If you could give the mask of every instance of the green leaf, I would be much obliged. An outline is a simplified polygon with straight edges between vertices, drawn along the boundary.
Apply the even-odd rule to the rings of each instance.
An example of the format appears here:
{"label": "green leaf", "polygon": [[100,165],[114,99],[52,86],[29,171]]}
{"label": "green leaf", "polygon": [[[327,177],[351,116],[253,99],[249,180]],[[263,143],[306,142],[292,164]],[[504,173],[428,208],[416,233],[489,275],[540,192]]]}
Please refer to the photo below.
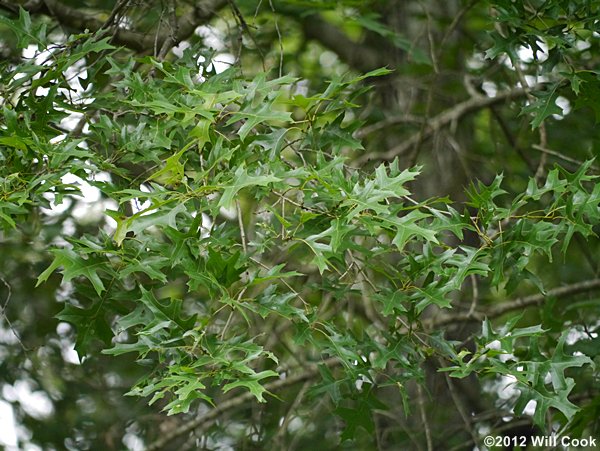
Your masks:
{"label": "green leaf", "polygon": [[60,320],[70,323],[76,328],[77,332],[75,348],[80,359],[88,354],[92,342],[96,339],[101,340],[105,345],[109,345],[113,336],[112,330],[105,317],[105,313],[102,309],[102,302],[98,300],[91,308],[87,309],[79,308],[66,302],[62,311],[58,313],[55,317]]}
{"label": "green leaf", "polygon": [[400,251],[402,251],[407,242],[416,236],[421,237],[428,241],[438,244],[436,233],[428,227],[424,227],[416,223],[431,216],[417,210],[413,210],[408,214],[399,218],[388,218],[388,221],[392,224],[396,231],[395,235],[392,242]]}
{"label": "green leaf", "polygon": [[10,28],[14,31],[18,38],[17,45],[18,49],[25,49],[30,43],[34,43],[39,47],[45,48],[45,25],[41,28],[34,29],[32,25],[31,17],[28,11],[19,6],[19,18],[15,21],[7,19],[6,17],[0,16],[0,23]]}
{"label": "green leaf", "polygon": [[218,252],[211,248],[208,248],[208,259],[206,263],[206,270],[213,275],[214,279],[223,286],[228,287],[239,280],[241,274],[245,271],[245,267],[240,261],[241,255],[239,251],[225,258],[226,254],[223,252]]}
{"label": "green leaf", "polygon": [[187,150],[185,148],[166,159],[164,167],[151,175],[147,180],[155,180],[162,184],[173,185],[177,185],[181,183],[184,177],[184,166],[180,161],[182,155]]}
{"label": "green leaf", "polygon": [[298,298],[297,293],[277,293],[277,285],[269,285],[254,302],[249,302],[244,304],[244,306],[265,318],[271,313],[275,313],[289,320],[293,320],[297,319],[304,322],[309,322],[304,310],[292,305],[292,301]]}
{"label": "green leaf", "polygon": [[212,404],[212,399],[202,392],[206,389],[206,386],[199,380],[197,375],[189,375],[174,375],[167,378],[168,381],[174,386],[179,387],[174,391],[175,399],[166,405],[163,409],[163,411],[167,411],[169,416],[171,415],[188,412],[193,402],[198,399],[204,400]]}
{"label": "green leaf", "polygon": [[258,382],[266,378],[279,376],[279,374],[271,370],[266,370],[259,373],[255,373],[250,377],[243,376],[240,380],[226,384],[223,388],[223,392],[226,393],[234,388],[243,387],[249,390],[254,395],[258,402],[265,403],[266,401],[263,396],[264,393],[270,393]]}
{"label": "green leaf", "polygon": [[523,107],[520,114],[530,114],[534,117],[531,122],[532,129],[538,128],[548,117],[554,114],[562,115],[562,109],[555,103],[558,96],[557,90],[559,85],[557,83],[551,90],[532,93],[538,99],[533,101],[528,105]]}
{"label": "green leaf", "polygon": [[[178,228],[176,220],[178,214],[186,212],[185,204],[179,202],[174,208],[169,208],[152,206],[145,210],[137,213],[129,217],[124,217],[118,212],[110,210],[105,211],[117,222],[117,226],[113,238],[120,247],[128,232],[132,232],[135,235],[140,235],[150,227],[155,226]],[[155,210],[157,211],[150,213]]]}
{"label": "green leaf", "polygon": [[255,107],[248,106],[242,110],[233,114],[231,118],[227,121],[226,125],[230,125],[239,121],[244,120],[243,124],[238,131],[240,137],[243,141],[253,129],[258,125],[263,123],[274,124],[291,121],[291,113],[289,112],[275,110],[272,103],[264,102]]}
{"label": "green leaf", "polygon": [[375,299],[383,304],[382,314],[386,316],[392,315],[393,314],[404,313],[408,312],[404,304],[408,301],[408,296],[404,290],[396,290],[395,292],[382,294],[378,293],[375,294]]}
{"label": "green leaf", "polygon": [[231,207],[234,198],[241,189],[252,186],[266,186],[272,183],[281,181],[281,179],[271,174],[264,175],[260,174],[249,174],[245,167],[240,166],[236,171],[230,185],[226,185],[224,191],[218,204],[218,206],[227,208]]}
{"label": "green leaf", "polygon": [[317,235],[300,240],[307,245],[308,245],[314,255],[314,259],[312,261],[318,268],[320,274],[324,273],[328,266],[328,259],[326,255],[331,252],[331,245],[322,243],[315,241],[321,236]]}
{"label": "green leaf", "polygon": [[388,206],[381,203],[390,199],[403,198],[411,193],[403,186],[408,182],[414,180],[419,173],[419,169],[413,170],[406,169],[400,172],[397,159],[388,165],[382,164],[375,169],[375,178],[367,180],[363,183],[358,182],[354,185],[351,193],[348,193],[347,199],[342,202],[342,206],[347,206],[352,207],[350,211],[347,215],[348,220],[352,219],[365,210],[372,210],[375,214],[382,215],[386,215],[389,211]]}
{"label": "green leaf", "polygon": [[600,122],[600,78],[598,74],[594,72],[580,72],[578,78],[577,76],[578,83],[576,83],[577,88],[581,87],[581,91],[577,96],[574,104],[574,108],[577,109],[588,107],[594,112],[596,123]]}
{"label": "green leaf", "polygon": [[140,287],[142,293],[140,300],[154,316],[155,320],[162,321],[166,320],[171,322],[184,332],[193,328],[196,321],[196,314],[186,318],[183,317],[182,312],[183,301],[178,299],[169,300],[166,304],[156,299],[152,292]]}
{"label": "green leaf", "polygon": [[262,275],[258,275],[250,279],[250,285],[256,285],[266,281],[276,280],[283,279],[290,277],[303,276],[303,274],[296,271],[282,272],[280,271],[287,265],[284,263],[275,266]]}
{"label": "green leaf", "polygon": [[389,408],[384,404],[374,395],[372,390],[367,390],[358,397],[353,403],[354,404],[351,408],[343,406],[337,407],[334,412],[344,420],[345,424],[345,428],[341,437],[341,441],[352,440],[356,437],[358,427],[364,429],[368,434],[372,435],[375,429],[375,425],[373,419],[373,410],[386,410]]}
{"label": "green leaf", "polygon": [[161,270],[169,266],[171,262],[169,258],[157,255],[145,257],[143,261],[137,259],[129,262],[128,264],[119,271],[119,277],[123,280],[131,274],[137,272],[144,273],[153,280],[157,280],[164,283],[167,283],[167,277]]}
{"label": "green leaf", "polygon": [[96,257],[90,256],[86,259],[79,256],[71,249],[53,249],[51,251],[55,258],[48,268],[39,275],[37,280],[36,287],[47,280],[52,273],[59,267],[63,266],[63,283],[67,283],[74,278],[82,276],[88,279],[92,284],[97,294],[100,295],[105,289],[104,285],[98,273],[99,270],[108,270],[107,260]]}

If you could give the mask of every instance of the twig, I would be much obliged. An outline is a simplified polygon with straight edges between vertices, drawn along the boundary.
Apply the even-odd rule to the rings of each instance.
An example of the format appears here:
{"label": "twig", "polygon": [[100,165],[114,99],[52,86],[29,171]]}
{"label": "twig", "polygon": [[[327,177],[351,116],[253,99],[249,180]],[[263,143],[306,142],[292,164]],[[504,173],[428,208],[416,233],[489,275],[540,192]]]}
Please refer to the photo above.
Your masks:
{"label": "twig", "polygon": [[430,25],[431,19],[428,8],[427,8],[420,2],[419,2],[427,17],[427,24],[426,28],[431,59],[434,72],[433,78],[430,82],[425,104],[424,120],[416,136],[416,138],[411,148],[411,152],[407,159],[409,162],[408,167],[414,166],[417,162],[423,142],[426,138],[425,133],[429,123],[434,96],[434,87],[437,85],[440,74],[439,68],[437,62],[437,56],[434,49],[433,38]]}
{"label": "twig", "polygon": [[[534,96],[531,93],[529,85],[524,75],[522,70],[517,61],[513,61],[513,65],[518,78],[522,87],[527,90],[527,97],[532,104],[535,100]],[[542,154],[536,170],[534,176],[535,180],[540,181],[543,176],[544,172],[544,168],[546,163],[547,158],[546,154]],[[547,146],[547,132],[546,128],[545,121],[542,121],[539,125],[538,130],[539,132],[540,146],[545,147]],[[558,85],[554,88],[558,87]]]}
{"label": "twig", "polygon": [[247,253],[247,246],[246,237],[243,220],[241,207],[240,204],[239,199],[236,199],[236,207],[238,219],[238,222],[240,230],[240,236],[242,244],[242,247],[245,254]]}
{"label": "twig", "polygon": [[283,66],[284,50],[282,39],[282,36],[280,30],[276,13],[272,0],[269,0],[269,4],[271,9],[275,16],[274,20],[275,24],[275,29],[278,37],[279,49],[279,77],[282,77]]}
{"label": "twig", "polygon": [[508,143],[516,152],[519,156],[525,163],[531,172],[535,173],[536,168],[532,161],[528,157],[525,153],[523,149],[518,143],[516,138],[512,134],[506,122],[502,116],[495,107],[491,107],[490,109],[500,128],[505,136]]}
{"label": "twig", "polygon": [[431,30],[431,15],[429,9],[421,3],[421,7],[425,13],[427,18],[427,24],[426,28],[431,60],[434,71],[434,75],[427,93],[427,97],[425,109],[425,119],[419,131],[418,138],[414,143],[411,154],[408,158],[409,162],[408,166],[412,168],[417,162],[423,143],[427,137],[425,133],[429,120],[434,97],[434,90],[440,80],[441,75],[438,62],[443,55],[444,47],[448,38],[452,32],[458,25],[466,12],[476,3],[472,2],[460,11],[452,23],[441,41],[440,45],[436,51],[434,44],[433,34]]}
{"label": "twig", "polygon": [[463,7],[455,16],[452,22],[449,26],[444,35],[439,46],[438,52],[440,57],[444,49],[446,43],[449,38],[454,31],[460,23],[465,14],[477,3],[481,0],[473,0]]}
{"label": "twig", "polygon": [[[171,49],[182,41],[178,38],[179,34],[179,22],[176,15],[176,0],[171,0],[168,2],[169,14],[169,20],[168,22],[170,30],[168,37],[164,41],[162,46],[157,56],[158,60],[163,60]],[[162,18],[162,11],[161,16]]]}
{"label": "twig", "polygon": [[354,266],[358,269],[357,279],[361,285],[361,293],[364,311],[367,318],[373,324],[380,330],[385,330],[385,327],[377,316],[371,303],[371,298],[368,294],[366,283],[370,286],[374,294],[379,291],[375,285],[366,274],[364,269],[354,256],[351,250],[347,250],[348,254],[352,263],[348,266]]}
{"label": "twig", "polygon": [[468,312],[468,315],[472,315],[474,312],[478,302],[478,285],[477,278],[475,274],[471,274],[470,276],[472,287],[472,300],[470,308]]}
{"label": "twig", "polygon": [[[158,19],[158,23],[154,38],[153,54],[156,58],[160,60],[159,56],[158,45],[160,33],[162,27],[164,12],[164,8],[162,8]],[[170,37],[167,37],[164,42],[161,48],[160,52],[162,53],[163,48],[167,46],[170,41]],[[150,74],[154,74],[154,70]]]}
{"label": "twig", "polygon": [[260,57],[264,72],[268,72],[265,65],[264,55],[259,45],[251,31],[246,21],[234,0],[227,0],[243,32],[245,32],[253,42]]}
{"label": "twig", "polygon": [[431,16],[428,8],[427,8],[420,2],[419,2],[425,14],[427,19],[426,24],[427,37],[430,54],[433,68],[435,75],[436,80],[440,72],[438,62],[438,57],[439,53],[435,50],[433,34],[431,27]]}
{"label": "twig", "polygon": [[[537,181],[539,181],[543,178],[544,174],[544,168],[546,164],[547,160],[547,153],[542,153],[539,163],[534,176]],[[547,147],[547,134],[545,124],[546,123],[542,122],[539,127],[540,133],[540,147]]]}
{"label": "twig", "polygon": [[[574,164],[580,166],[584,164],[584,162],[570,157],[561,153],[540,145],[535,144],[531,147],[545,154],[551,155],[564,161],[566,161]],[[592,165],[590,168],[596,171],[600,171],[600,169],[596,166]]]}

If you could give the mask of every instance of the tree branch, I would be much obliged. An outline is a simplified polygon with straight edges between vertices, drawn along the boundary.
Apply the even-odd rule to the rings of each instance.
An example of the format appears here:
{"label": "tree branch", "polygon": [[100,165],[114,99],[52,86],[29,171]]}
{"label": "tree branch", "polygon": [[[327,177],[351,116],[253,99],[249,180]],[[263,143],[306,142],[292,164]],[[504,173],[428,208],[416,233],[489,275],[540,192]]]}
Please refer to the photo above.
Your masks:
{"label": "tree branch", "polygon": [[583,293],[600,289],[600,279],[593,279],[586,281],[568,285],[550,290],[545,294],[537,294],[525,297],[513,299],[495,306],[486,311],[475,311],[471,313],[463,313],[449,314],[436,318],[424,322],[424,329],[430,330],[451,324],[467,322],[479,322],[485,319],[494,319],[512,311],[521,310],[528,307],[541,304],[548,297],[562,298],[573,295]]}
{"label": "tree branch", "polygon": [[406,124],[421,125],[425,122],[425,118],[410,114],[404,114],[400,116],[392,116],[361,128],[354,133],[355,138],[361,139],[371,134],[391,126],[401,124]]}
{"label": "tree branch", "polygon": [[[424,330],[430,330],[451,324],[467,322],[478,322],[486,318],[491,319],[499,317],[506,313],[536,305],[541,304],[546,297],[553,297],[562,298],[573,295],[600,289],[600,278],[568,285],[550,290],[545,294],[537,294],[521,298],[517,298],[498,305],[485,312],[460,313],[447,315],[424,322]],[[254,398],[250,392],[245,392],[240,395],[221,402],[215,408],[199,417],[187,422],[148,445],[147,450],[152,451],[161,449],[169,442],[201,426],[206,427],[213,423],[224,413],[249,402]],[[267,390],[273,392],[311,379],[317,376],[319,371],[317,363],[307,366],[304,371],[264,385]],[[338,366],[339,360],[335,358],[329,358],[322,363],[328,366]]]}
{"label": "tree branch", "polygon": [[[380,160],[389,161],[407,152],[420,141],[427,139],[443,128],[457,121],[467,114],[513,99],[526,96],[529,90],[520,88],[516,88],[498,93],[495,97],[473,97],[452,107],[432,118],[422,131],[414,134],[409,138],[398,145],[382,153],[367,153],[356,159],[354,163],[358,167],[369,161],[375,161]],[[405,116],[400,116],[397,121],[389,120],[386,121],[386,126],[392,125],[406,121]]]}
{"label": "tree branch", "polygon": [[[237,396],[220,402],[215,408],[204,414],[185,423],[151,443],[146,447],[147,451],[155,451],[163,448],[169,442],[201,426],[208,426],[217,419],[224,413],[251,401],[255,396],[249,391]],[[304,366],[305,370],[299,373],[289,376],[284,379],[279,379],[264,385],[268,392],[272,392],[313,378],[317,376],[319,372],[319,366],[315,364]],[[339,360],[335,358],[330,358],[321,363],[327,366],[335,366],[339,364]]]}
{"label": "tree branch", "polygon": [[[510,312],[541,304],[546,297],[562,298],[573,295],[600,289],[600,278],[572,284],[550,290],[545,294],[538,294],[514,299],[498,305],[484,312],[478,311],[463,313],[449,314],[423,322],[424,330],[430,330],[451,324],[470,322],[479,322],[486,318],[493,319]],[[161,449],[170,441],[201,426],[209,425],[226,412],[251,401],[254,397],[249,391],[238,396],[225,400],[209,412],[182,425],[147,446],[147,450],[151,451]],[[319,371],[317,364],[308,365],[304,371],[264,385],[269,392],[279,390],[316,377]],[[337,366],[340,362],[335,358],[329,358],[322,363],[328,366]]]}
{"label": "tree branch", "polygon": [[380,54],[376,49],[356,42],[352,40],[343,32],[333,25],[323,19],[318,15],[314,14],[304,18],[301,25],[306,37],[317,41],[337,54],[343,62],[356,69],[362,72],[367,72],[390,64],[389,55]]}
{"label": "tree branch", "polygon": [[[160,49],[165,45],[174,46],[191,35],[198,26],[207,22],[214,16],[215,12],[226,4],[228,0],[206,0],[196,7],[193,14],[186,15],[178,18],[176,34],[166,31],[159,34],[157,39],[153,34],[117,27],[115,30],[112,42],[138,52],[145,52],[153,49],[156,41]],[[28,2],[24,6],[30,14],[37,13],[42,13],[54,18],[62,25],[80,31],[88,30],[92,32],[96,32],[104,28],[105,23],[92,15],[66,5],[58,0],[45,0],[41,2]],[[14,13],[8,2],[1,1],[0,6]]]}

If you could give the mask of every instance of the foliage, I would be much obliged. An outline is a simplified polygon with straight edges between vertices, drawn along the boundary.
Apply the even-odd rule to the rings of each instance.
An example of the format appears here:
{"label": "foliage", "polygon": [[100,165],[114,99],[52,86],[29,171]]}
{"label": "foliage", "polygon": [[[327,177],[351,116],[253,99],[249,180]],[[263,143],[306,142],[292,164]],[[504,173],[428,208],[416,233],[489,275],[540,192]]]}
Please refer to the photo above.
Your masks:
{"label": "foliage", "polygon": [[[217,415],[243,403],[254,407],[232,417],[240,429],[208,425],[195,431],[212,439],[201,446],[264,447],[271,443],[292,447],[290,420],[296,418],[297,441],[304,446],[372,448],[414,443],[432,450],[444,442],[431,431],[458,426],[461,431],[450,445],[471,448],[505,416],[530,418],[536,430],[588,436],[597,426],[596,349],[585,344],[597,341],[598,299],[574,296],[600,289],[594,255],[600,218],[600,184],[593,158],[597,147],[589,107],[597,116],[599,99],[594,54],[599,2],[517,2],[497,0],[460,6],[466,30],[489,36],[483,49],[451,38],[452,28],[437,41],[406,38],[366,3],[385,9],[381,2],[273,2],[267,10],[251,2],[229,3],[231,21],[238,21],[242,56],[232,67],[218,71],[215,56],[200,39],[178,53],[167,53],[180,41],[157,30],[153,55],[132,51],[114,16],[99,27],[60,34],[50,25],[65,20],[58,12],[22,9],[0,20],[13,56],[0,69],[3,116],[0,125],[1,240],[9,253],[26,254],[1,270],[9,300],[16,291],[41,293],[51,330],[40,336],[40,348],[21,353],[24,364],[10,363],[12,381],[19,380],[19,364],[60,403],[66,397],[44,377],[44,352],[59,321],[73,326],[70,337],[84,369],[95,362],[120,363],[114,373],[129,386],[120,393],[145,397],[153,415],[179,415],[161,438],[151,426],[161,420],[123,419],[152,450],[168,447],[203,423],[186,423],[188,415]],[[310,62],[293,61],[293,38],[282,37],[281,28],[307,17],[338,28],[359,52],[362,41],[350,38],[358,33],[404,53],[408,64],[366,68],[349,58],[337,73],[311,75]],[[408,115],[384,117],[386,103],[376,104],[382,84],[427,73],[432,91],[411,108],[423,118],[412,147],[394,151],[403,130],[375,133],[408,120]],[[460,154],[459,138],[472,148],[478,176],[452,181],[452,188],[435,184],[455,167],[448,163],[436,177],[434,159],[420,150],[433,135],[442,136]],[[466,111],[434,103],[434,87],[441,82],[451,93],[458,77],[465,77],[475,107]],[[98,439],[91,420],[77,445],[61,437],[49,439],[36,430],[31,442],[42,445],[119,448],[122,436]],[[69,229],[89,185],[97,190],[99,215],[84,215]],[[501,113],[482,90],[491,83],[510,102]],[[428,399],[435,405],[442,384],[452,414],[424,409]],[[473,385],[480,399],[470,405],[454,393],[461,383]],[[456,55],[469,51],[472,60],[486,56],[481,68],[456,67]],[[510,158],[496,155],[499,129],[516,151]],[[431,18],[430,4],[420,22],[432,28],[449,17]],[[500,380],[517,393],[510,399],[491,387]],[[253,13],[257,23],[279,17],[277,25],[247,26]],[[581,156],[569,150],[575,140],[588,152]],[[263,40],[274,43],[266,58],[260,53]],[[442,129],[446,114],[458,139]],[[533,148],[545,153],[531,170]],[[129,5],[141,28],[153,17],[143,18]],[[20,320],[6,330],[15,334],[27,322]],[[548,163],[548,155],[558,155],[566,165]],[[4,318],[17,314],[14,298]],[[573,105],[573,111],[560,108],[559,98]],[[534,54],[529,62],[521,55],[527,47]],[[413,17],[417,2],[406,2]],[[442,68],[454,71],[444,82]],[[25,334],[18,346],[30,346]]]}

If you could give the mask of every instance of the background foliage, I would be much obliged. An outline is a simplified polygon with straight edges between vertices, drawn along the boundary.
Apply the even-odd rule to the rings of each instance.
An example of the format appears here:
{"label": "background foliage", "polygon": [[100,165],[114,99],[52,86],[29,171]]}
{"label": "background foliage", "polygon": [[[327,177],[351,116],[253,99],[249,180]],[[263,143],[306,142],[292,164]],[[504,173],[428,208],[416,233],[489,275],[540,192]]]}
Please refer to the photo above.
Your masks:
{"label": "background foliage", "polygon": [[4,439],[8,448],[75,449],[295,449],[482,449],[482,437],[562,434],[584,438],[598,433],[598,246],[600,188],[597,163],[600,92],[597,68],[600,2],[591,0],[351,1],[67,1],[0,2],[1,99],[0,142],[0,220],[2,320],[0,356],[3,409],[14,414],[18,437]]}

